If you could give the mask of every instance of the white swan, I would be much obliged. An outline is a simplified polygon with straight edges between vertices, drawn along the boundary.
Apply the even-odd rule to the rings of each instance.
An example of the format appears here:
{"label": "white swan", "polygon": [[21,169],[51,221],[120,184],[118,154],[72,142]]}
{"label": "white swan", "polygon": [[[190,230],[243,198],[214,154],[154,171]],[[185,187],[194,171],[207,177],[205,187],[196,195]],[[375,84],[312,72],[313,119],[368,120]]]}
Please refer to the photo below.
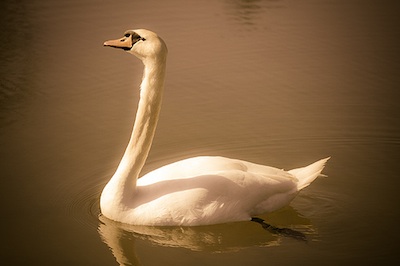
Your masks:
{"label": "white swan", "polygon": [[121,161],[115,173],[103,190],[100,200],[100,206],[102,214],[110,219],[124,223],[137,225],[190,226],[215,224],[229,222],[251,220],[254,216],[274,211],[281,208],[290,203],[299,191],[310,184],[321,172],[329,158],[323,159],[305,167],[287,171],[239,160],[220,157],[196,157],[183,160],[164,166],[138,178],[149,152],[157,124],[161,104],[166,66],[167,48],[163,40],[151,31],[141,29],[126,31],[123,38],[115,40],[106,41],[104,45],[125,50],[142,60],[144,67],[144,74],[140,89],[140,99],[132,134],[128,145]]}

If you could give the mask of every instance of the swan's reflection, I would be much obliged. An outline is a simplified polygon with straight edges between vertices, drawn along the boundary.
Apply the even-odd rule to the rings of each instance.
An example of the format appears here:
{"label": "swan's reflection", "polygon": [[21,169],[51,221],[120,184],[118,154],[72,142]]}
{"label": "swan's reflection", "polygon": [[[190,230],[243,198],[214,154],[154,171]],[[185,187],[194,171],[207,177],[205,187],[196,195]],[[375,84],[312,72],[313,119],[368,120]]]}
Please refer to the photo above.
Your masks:
{"label": "swan's reflection", "polygon": [[[99,216],[100,222],[98,230],[102,239],[110,248],[117,261],[121,265],[140,265],[140,254],[136,254],[135,245],[135,240],[141,240],[149,243],[151,248],[182,248],[194,251],[209,252],[232,252],[251,247],[270,246],[275,246],[280,244],[283,237],[279,235],[272,234],[262,229],[261,225],[251,222],[241,222],[208,226],[190,227],[164,227],[136,226],[123,224],[110,220],[103,216]],[[279,211],[265,217],[271,224],[278,225],[282,227],[290,227],[303,233],[309,236],[314,232],[310,221],[304,217],[291,207],[287,207]]]}

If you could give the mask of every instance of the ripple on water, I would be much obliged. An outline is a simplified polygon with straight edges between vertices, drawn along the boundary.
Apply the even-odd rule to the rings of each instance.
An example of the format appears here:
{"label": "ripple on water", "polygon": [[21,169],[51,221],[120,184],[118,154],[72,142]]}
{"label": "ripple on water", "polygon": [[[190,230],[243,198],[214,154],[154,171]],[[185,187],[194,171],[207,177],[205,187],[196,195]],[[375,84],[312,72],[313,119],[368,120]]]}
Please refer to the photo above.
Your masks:
{"label": "ripple on water", "polygon": [[64,185],[63,189],[68,192],[65,199],[66,203],[66,212],[68,216],[80,224],[85,227],[92,228],[97,228],[98,224],[98,217],[100,213],[99,204],[100,195],[103,188],[105,184],[101,182],[100,173],[95,173],[95,174],[87,176],[83,178],[78,178],[73,182]]}
{"label": "ripple on water", "polygon": [[[323,239],[328,239],[332,237],[337,237],[338,234],[345,234],[348,230],[344,225],[346,222],[346,215],[345,208],[346,204],[349,200],[349,196],[328,191],[319,192],[318,190],[310,190],[301,192],[296,198],[292,204],[296,208],[306,217],[313,221],[318,232],[315,240],[319,241]],[[324,227],[324,230],[319,230],[317,229]]]}

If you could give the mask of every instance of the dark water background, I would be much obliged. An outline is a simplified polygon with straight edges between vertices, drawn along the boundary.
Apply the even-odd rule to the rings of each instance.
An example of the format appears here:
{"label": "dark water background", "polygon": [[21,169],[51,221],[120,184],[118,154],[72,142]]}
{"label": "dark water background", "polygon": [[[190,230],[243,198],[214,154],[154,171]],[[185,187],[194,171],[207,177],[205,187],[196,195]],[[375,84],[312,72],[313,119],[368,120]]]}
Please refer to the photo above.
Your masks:
{"label": "dark water background", "polygon": [[[186,0],[162,1],[94,1],[6,0],[1,2],[0,87],[1,224],[3,235],[1,258],[2,265],[119,265],[174,265],[366,265],[398,264],[399,216],[398,197],[399,179],[400,115],[398,103],[400,94],[399,4],[395,1],[341,1],[239,0],[198,1]],[[99,216],[99,198],[101,190],[115,170],[127,143],[132,125],[142,71],[141,63],[127,53],[102,47],[103,41],[121,36],[125,29],[148,28],[158,33],[168,43],[169,55],[165,96],[159,126],[144,173],[181,158],[199,155],[222,155],[288,169],[305,165],[323,157],[333,156],[324,172],[330,177],[319,179],[297,197],[289,207],[263,218],[274,225],[293,228],[307,234],[308,243],[268,233],[255,224],[248,222],[191,228],[165,228],[131,227],[117,224]]]}

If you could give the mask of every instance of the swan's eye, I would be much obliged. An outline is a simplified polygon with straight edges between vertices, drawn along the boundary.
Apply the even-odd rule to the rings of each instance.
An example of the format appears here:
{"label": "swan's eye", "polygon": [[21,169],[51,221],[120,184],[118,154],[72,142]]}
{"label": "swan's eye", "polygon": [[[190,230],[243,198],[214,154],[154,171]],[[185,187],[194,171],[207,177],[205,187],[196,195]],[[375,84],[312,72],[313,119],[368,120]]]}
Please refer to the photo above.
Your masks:
{"label": "swan's eye", "polygon": [[142,37],[140,40],[145,41],[146,39]]}

